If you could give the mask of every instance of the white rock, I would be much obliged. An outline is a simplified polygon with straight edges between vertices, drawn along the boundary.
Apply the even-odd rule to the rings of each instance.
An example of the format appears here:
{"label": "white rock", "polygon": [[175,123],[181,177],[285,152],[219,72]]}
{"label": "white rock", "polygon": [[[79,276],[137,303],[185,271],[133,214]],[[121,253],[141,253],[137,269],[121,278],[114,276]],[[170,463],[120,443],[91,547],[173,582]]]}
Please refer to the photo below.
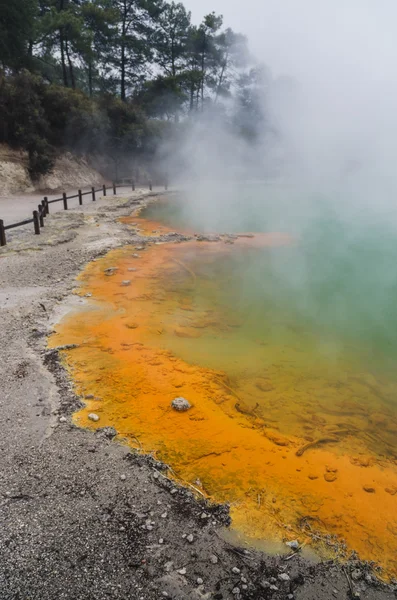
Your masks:
{"label": "white rock", "polygon": [[187,539],[187,540],[189,543],[193,543],[194,540],[194,536],[191,534],[189,534],[186,539]]}
{"label": "white rock", "polygon": [[123,280],[121,284],[123,286],[129,286],[131,284],[131,280]]}
{"label": "white rock", "polygon": [[240,574],[240,572],[241,572],[239,568],[235,567],[233,567],[232,570],[233,573],[236,574]]}
{"label": "white rock", "polygon": [[88,419],[94,422],[98,422],[100,418],[99,417],[98,415],[94,413],[90,413],[88,416]]}
{"label": "white rock", "polygon": [[203,585],[203,583],[204,583],[202,578],[197,578],[196,582],[197,582],[198,585]]}
{"label": "white rock", "polygon": [[290,580],[290,578],[288,574],[286,573],[282,573],[278,575],[278,579],[282,581],[284,581],[286,582]]}
{"label": "white rock", "polygon": [[67,422],[67,418],[63,416],[59,418],[59,422],[61,423],[65,423]]}
{"label": "white rock", "polygon": [[185,575],[187,571],[186,572],[186,568],[181,568],[183,569],[178,570],[178,573],[182,575]]}
{"label": "white rock", "polygon": [[184,412],[190,409],[191,408],[191,404],[185,398],[181,397],[177,397],[172,401],[171,405],[176,411],[180,412]]}
{"label": "white rock", "polygon": [[126,480],[126,476],[125,474],[121,474],[120,477],[121,480],[124,481]]}
{"label": "white rock", "polygon": [[214,554],[210,556],[210,562],[213,564],[217,564],[218,562],[218,557]]}
{"label": "white rock", "polygon": [[286,542],[286,545],[292,549],[295,550],[299,548],[299,542],[297,540],[294,540]]}

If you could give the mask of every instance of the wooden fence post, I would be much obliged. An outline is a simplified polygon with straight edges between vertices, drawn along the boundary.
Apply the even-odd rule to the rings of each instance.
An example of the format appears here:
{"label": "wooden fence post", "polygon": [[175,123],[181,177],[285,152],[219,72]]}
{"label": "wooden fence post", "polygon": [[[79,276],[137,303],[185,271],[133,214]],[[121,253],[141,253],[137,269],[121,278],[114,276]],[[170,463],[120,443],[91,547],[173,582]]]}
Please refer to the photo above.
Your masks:
{"label": "wooden fence post", "polygon": [[135,191],[135,182],[136,181],[132,180],[132,191]]}
{"label": "wooden fence post", "polygon": [[44,199],[41,202],[43,217],[45,217],[47,213],[46,210],[46,203]]}
{"label": "wooden fence post", "polygon": [[80,188],[78,191],[79,203],[79,205],[82,205],[83,203],[82,191]]}
{"label": "wooden fence post", "polygon": [[40,227],[44,227],[44,221],[43,208],[41,204],[39,204],[38,207],[38,211]]}
{"label": "wooden fence post", "polygon": [[6,238],[4,226],[4,222],[1,218],[0,220],[0,246],[5,246],[6,244]]}
{"label": "wooden fence post", "polygon": [[50,214],[49,213],[49,208],[48,197],[44,197],[45,208],[46,210],[46,215]]}
{"label": "wooden fence post", "polygon": [[149,190],[152,191],[152,181],[149,181]]}
{"label": "wooden fence post", "polygon": [[117,183],[113,182],[113,193],[115,196],[117,192],[116,188],[116,184]]}
{"label": "wooden fence post", "polygon": [[103,196],[106,196],[106,186],[107,185],[103,184]]}
{"label": "wooden fence post", "polygon": [[68,205],[67,201],[67,199],[68,201],[67,196],[65,191],[63,194],[63,200],[64,210],[68,210]]}
{"label": "wooden fence post", "polygon": [[93,188],[92,186],[92,200],[95,201],[96,201],[95,190],[94,186]]}
{"label": "wooden fence post", "polygon": [[33,211],[33,215],[34,231],[36,235],[39,235],[40,233],[40,225],[38,211]]}

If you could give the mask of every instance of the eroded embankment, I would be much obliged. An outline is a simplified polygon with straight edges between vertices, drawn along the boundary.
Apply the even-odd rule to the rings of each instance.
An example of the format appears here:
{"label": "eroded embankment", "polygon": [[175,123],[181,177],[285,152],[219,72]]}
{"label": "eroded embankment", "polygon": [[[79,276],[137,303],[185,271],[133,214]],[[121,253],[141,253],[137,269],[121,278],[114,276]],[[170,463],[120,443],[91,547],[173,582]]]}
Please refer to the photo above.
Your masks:
{"label": "eroded embankment", "polygon": [[[65,360],[76,385],[76,392],[85,398],[86,407],[74,416],[76,423],[85,427],[112,425],[131,446],[150,452],[171,466],[178,478],[191,484],[215,500],[230,502],[234,528],[254,538],[299,538],[300,542],[317,543],[322,540],[328,549],[333,545],[337,554],[343,556],[345,539],[348,548],[357,550],[362,559],[380,561],[390,575],[396,573],[395,558],[397,550],[397,470],[394,462],[376,455],[350,424],[347,431],[340,426],[340,415],[316,416],[315,406],[309,400],[315,377],[311,377],[304,395],[291,392],[291,385],[297,385],[295,376],[287,371],[277,377],[273,365],[249,375],[232,378],[227,369],[204,366],[220,338],[233,340],[233,334],[240,326],[227,311],[222,312],[215,301],[213,308],[201,300],[194,266],[198,261],[211,262],[232,252],[244,252],[255,247],[277,247],[289,242],[287,237],[273,234],[222,241],[216,243],[192,241],[116,250],[88,265],[80,277],[79,295],[90,296],[84,309],[67,317],[57,328],[51,342],[54,347],[75,343],[77,347],[64,351]],[[176,413],[169,405],[176,396],[187,397],[194,407],[186,413]],[[190,361],[183,358],[187,345],[199,345],[203,360]],[[317,418],[318,436],[304,435],[305,426]],[[329,394],[329,380],[326,386],[324,373],[317,373],[317,385]],[[256,360],[256,354],[244,355],[244,346],[240,350],[242,363]],[[272,395],[278,384],[282,391],[279,406]],[[97,424],[88,418],[90,412],[100,416]],[[146,231],[158,230],[157,224],[148,223]],[[289,418],[298,411],[305,419]],[[288,389],[282,382],[291,376]],[[270,348],[270,356],[279,350]]]}

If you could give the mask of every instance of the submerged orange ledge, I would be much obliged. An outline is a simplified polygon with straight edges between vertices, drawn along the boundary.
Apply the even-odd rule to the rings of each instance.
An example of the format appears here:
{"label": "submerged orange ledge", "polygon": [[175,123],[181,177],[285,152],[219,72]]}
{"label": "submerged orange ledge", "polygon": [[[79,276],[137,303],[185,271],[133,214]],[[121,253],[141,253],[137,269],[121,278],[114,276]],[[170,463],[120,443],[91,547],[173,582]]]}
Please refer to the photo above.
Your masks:
{"label": "submerged orange ledge", "polygon": [[[379,561],[389,575],[397,575],[397,468],[395,462],[382,460],[363,446],[354,456],[347,446],[321,445],[299,452],[308,443],[303,430],[292,425],[286,432],[275,419],[280,417],[280,408],[268,403],[268,409],[257,411],[247,403],[223,370],[208,368],[182,360],[170,347],[171,338],[189,339],[193,345],[206,327],[212,327],[216,338],[216,327],[233,328],[236,324],[228,322],[228,316],[195,310],[189,298],[169,296],[166,289],[173,277],[195,278],[189,267],[189,254],[211,256],[255,244],[287,244],[287,237],[261,234],[252,239],[242,238],[233,246],[220,243],[191,242],[150,246],[136,258],[133,246],[116,250],[88,265],[80,277],[80,295],[92,294],[85,307],[66,316],[56,329],[51,341],[52,347],[76,343],[78,348],[63,351],[66,364],[75,383],[77,393],[85,398],[86,406],[73,417],[78,425],[93,428],[112,425],[131,446],[151,452],[171,466],[180,479],[200,487],[212,500],[231,503],[232,527],[248,537],[278,539],[284,537],[311,540],[310,533],[315,530],[339,536],[364,559]],[[169,404],[177,396],[187,397],[193,406],[187,413],[176,413]],[[286,393],[281,410],[287,420],[300,401]],[[256,385],[256,393],[266,396],[268,380],[265,376],[246,385]],[[96,425],[87,419],[92,411],[101,418]],[[104,272],[111,267],[118,267],[111,277]],[[312,406],[307,417],[312,418]],[[131,285],[122,284],[131,279]]]}

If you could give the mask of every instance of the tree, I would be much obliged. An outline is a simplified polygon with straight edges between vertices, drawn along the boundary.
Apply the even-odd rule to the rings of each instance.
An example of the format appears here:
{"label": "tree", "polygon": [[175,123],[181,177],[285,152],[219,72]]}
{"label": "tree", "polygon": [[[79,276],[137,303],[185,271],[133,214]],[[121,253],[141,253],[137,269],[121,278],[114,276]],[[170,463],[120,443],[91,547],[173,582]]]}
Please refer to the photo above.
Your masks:
{"label": "tree", "polygon": [[234,124],[238,134],[252,143],[256,141],[265,126],[266,120],[265,104],[266,96],[270,81],[270,76],[268,70],[263,65],[249,70],[238,77],[237,86],[236,111],[234,117]]}
{"label": "tree", "polygon": [[3,0],[0,4],[0,60],[4,69],[9,68],[18,70],[20,68],[28,65],[29,49],[29,41],[31,38],[34,25],[34,20],[37,10],[37,4],[35,0],[13,0],[9,2]]}
{"label": "tree", "polygon": [[165,75],[175,78],[180,72],[186,68],[187,60],[187,52],[189,36],[189,32],[191,25],[191,13],[186,11],[186,9],[182,3],[171,2],[164,5],[156,20],[156,28],[154,32],[153,39],[155,50],[155,60],[162,70]]}
{"label": "tree", "polygon": [[215,45],[213,70],[211,80],[211,86],[214,91],[215,97],[215,104],[221,96],[229,96],[232,84],[236,83],[241,68],[246,66],[249,58],[248,46],[246,37],[240,34],[235,33],[232,29],[228,28],[217,36],[215,40]]}
{"label": "tree", "polygon": [[104,80],[108,73],[108,69],[106,65],[112,38],[117,34],[117,13],[112,7],[112,0],[94,0],[82,4],[81,9],[82,16],[84,23],[85,35],[81,40],[79,46],[79,52],[82,60],[86,66],[87,76],[87,86],[90,97],[93,96],[95,87],[100,89],[104,89]]}
{"label": "tree", "polygon": [[117,73],[121,100],[126,101],[128,87],[137,83],[144,72],[148,70],[148,65],[153,55],[153,50],[150,42],[153,31],[153,19],[157,17],[161,9],[161,0],[112,0],[112,6],[116,13],[117,27],[117,33],[113,41],[109,59]]}

